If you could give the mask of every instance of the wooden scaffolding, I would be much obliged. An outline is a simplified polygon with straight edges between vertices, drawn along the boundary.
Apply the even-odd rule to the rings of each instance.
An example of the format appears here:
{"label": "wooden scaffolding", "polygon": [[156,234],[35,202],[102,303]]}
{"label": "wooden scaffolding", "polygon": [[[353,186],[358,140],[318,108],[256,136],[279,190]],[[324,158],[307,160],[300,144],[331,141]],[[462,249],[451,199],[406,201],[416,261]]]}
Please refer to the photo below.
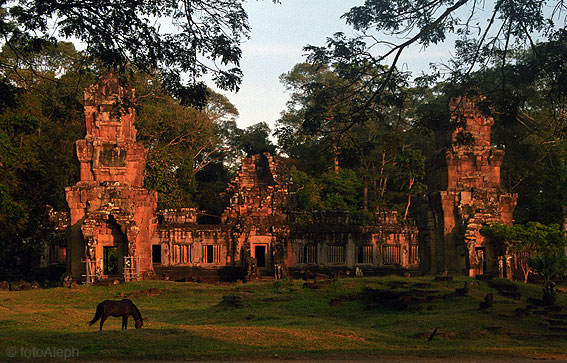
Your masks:
{"label": "wooden scaffolding", "polygon": [[139,257],[137,256],[125,256],[124,259],[124,280],[125,282],[134,281],[140,280],[139,263]]}
{"label": "wooden scaffolding", "polygon": [[83,275],[86,279],[86,283],[91,284],[102,278],[102,259],[97,259],[99,260],[94,259],[87,258],[87,259],[82,261],[86,264],[86,273],[87,274]]}

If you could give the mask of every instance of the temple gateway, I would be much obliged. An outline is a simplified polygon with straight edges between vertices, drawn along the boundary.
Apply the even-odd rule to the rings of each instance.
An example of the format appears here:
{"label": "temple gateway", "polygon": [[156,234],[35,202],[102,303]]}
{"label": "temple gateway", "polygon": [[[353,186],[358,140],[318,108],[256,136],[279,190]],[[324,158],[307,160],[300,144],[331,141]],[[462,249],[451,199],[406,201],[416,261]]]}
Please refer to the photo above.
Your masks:
{"label": "temple gateway", "polygon": [[[217,224],[199,224],[199,211],[189,208],[156,211],[158,193],[143,188],[147,150],[136,139],[134,100],[134,90],[124,89],[114,75],[108,74],[85,90],[86,137],[75,144],[80,166],[80,182],[65,189],[70,212],[67,258],[68,271],[74,278],[91,282],[106,278],[123,278],[127,281],[148,278],[168,278],[178,280],[229,281],[266,275],[314,273],[339,274],[439,273],[445,272],[469,275],[489,274],[510,277],[513,271],[505,246],[493,244],[479,233],[482,223],[497,221],[511,224],[517,196],[502,191],[500,187],[500,167],[504,153],[490,144],[490,130],[493,120],[482,115],[478,108],[481,97],[464,97],[452,101],[453,116],[464,118],[463,126],[452,134],[452,147],[438,155],[429,174],[429,194],[421,209],[417,225],[401,222],[394,211],[380,211],[373,226],[351,225],[348,213],[288,211],[287,207],[293,185],[289,160],[264,154],[243,159],[241,169],[227,189],[231,201]],[[475,140],[471,145],[457,145],[457,134],[468,132]],[[250,276],[252,265],[255,276]]]}
{"label": "temple gateway", "polygon": [[152,270],[151,260],[138,257],[151,255],[151,239],[156,231],[156,224],[154,215],[157,204],[157,192],[147,190],[143,188],[147,151],[141,143],[136,142],[136,130],[134,126],[135,112],[133,108],[134,90],[127,90],[120,86],[117,77],[110,74],[102,78],[98,84],[92,85],[85,90],[85,104],[86,134],[85,139],[76,141],[76,150],[80,165],[80,181],[74,186],[66,188],[66,197],[70,211],[70,218],[68,252],[68,270],[76,279],[85,276],[90,280],[121,273],[131,279],[130,273]]}

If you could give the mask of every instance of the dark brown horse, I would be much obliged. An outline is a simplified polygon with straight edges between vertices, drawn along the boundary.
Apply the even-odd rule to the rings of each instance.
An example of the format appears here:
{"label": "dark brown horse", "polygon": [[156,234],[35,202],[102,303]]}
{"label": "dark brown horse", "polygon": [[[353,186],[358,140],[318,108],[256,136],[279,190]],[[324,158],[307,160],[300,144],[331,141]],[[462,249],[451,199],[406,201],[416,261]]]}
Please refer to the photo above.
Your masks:
{"label": "dark brown horse", "polygon": [[119,301],[106,300],[98,304],[94,318],[89,323],[89,325],[93,325],[96,321],[100,319],[100,330],[101,330],[106,319],[110,316],[118,317],[122,316],[122,329],[127,329],[128,316],[132,315],[135,321],[135,326],[137,330],[143,326],[143,320],[139,310],[130,299],[124,299]]}

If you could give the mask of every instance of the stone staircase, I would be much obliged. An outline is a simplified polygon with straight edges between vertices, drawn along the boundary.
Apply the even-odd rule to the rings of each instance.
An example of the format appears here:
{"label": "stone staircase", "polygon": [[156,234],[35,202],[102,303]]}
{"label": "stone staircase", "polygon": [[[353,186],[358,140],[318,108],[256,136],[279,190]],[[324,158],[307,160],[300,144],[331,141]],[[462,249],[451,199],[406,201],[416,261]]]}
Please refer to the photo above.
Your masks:
{"label": "stone staircase", "polygon": [[559,313],[551,313],[547,315],[546,319],[548,324],[548,328],[551,332],[556,333],[560,333],[567,338],[567,313]]}
{"label": "stone staircase", "polygon": [[567,314],[562,307],[554,305],[542,307],[542,306],[529,305],[524,309],[517,309],[516,314],[519,316],[528,316],[532,314],[541,318],[541,324],[548,329],[548,333],[543,336],[556,339],[567,340]]}

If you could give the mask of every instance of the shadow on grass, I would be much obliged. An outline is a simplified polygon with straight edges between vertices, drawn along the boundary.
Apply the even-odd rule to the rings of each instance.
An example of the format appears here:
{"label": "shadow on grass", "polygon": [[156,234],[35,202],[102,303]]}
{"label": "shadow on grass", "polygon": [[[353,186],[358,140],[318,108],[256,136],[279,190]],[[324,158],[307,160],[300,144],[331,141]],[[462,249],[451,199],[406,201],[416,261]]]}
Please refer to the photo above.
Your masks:
{"label": "shadow on grass", "polygon": [[[404,354],[407,350],[424,355],[503,352],[517,354],[530,351],[559,352],[566,342],[547,339],[542,317],[516,318],[513,313],[515,308],[525,306],[525,300],[515,300],[496,295],[493,311],[480,312],[478,304],[491,289],[483,283],[473,286],[468,297],[453,297],[455,289],[463,286],[464,278],[448,283],[438,283],[428,279],[411,280],[405,284],[392,280],[353,280],[332,282],[327,288],[308,289],[298,282],[223,287],[186,284],[134,284],[123,288],[95,289],[87,288],[77,296],[62,290],[57,297],[51,291],[6,295],[17,308],[0,319],[0,361],[4,360],[7,347],[45,347],[77,348],[81,360],[239,360],[271,358],[275,355],[304,359],[348,357],[359,357],[363,354]],[[92,318],[96,304],[102,297],[130,291],[145,320],[144,329],[135,330],[131,319],[128,331],[120,331],[121,318],[111,318],[105,323],[103,332],[98,331],[98,324],[88,328],[85,323]],[[360,297],[365,287],[403,291],[423,288],[425,301],[416,305],[421,309],[398,310],[385,308],[379,304],[370,304]],[[241,307],[229,307],[221,305],[223,295],[237,294],[242,296]],[[160,295],[146,297],[147,288],[161,288]],[[437,336],[427,344],[427,338],[436,326],[440,328]],[[46,294],[51,300],[46,309],[39,302],[43,301]],[[540,294],[540,287],[531,287],[531,294]],[[430,294],[435,300],[426,301]]]}
{"label": "shadow on grass", "polygon": [[192,359],[217,359],[232,356],[236,352],[245,356],[258,353],[263,350],[243,344],[238,344],[203,336],[183,329],[144,329],[108,330],[79,333],[70,333],[29,331],[24,335],[8,339],[1,339],[0,361],[12,358],[5,355],[9,348],[16,348],[17,355],[13,360],[20,360],[27,357],[18,353],[23,349],[27,350],[32,349],[44,351],[48,349],[69,349],[78,352],[78,359],[95,360],[113,360]]}

